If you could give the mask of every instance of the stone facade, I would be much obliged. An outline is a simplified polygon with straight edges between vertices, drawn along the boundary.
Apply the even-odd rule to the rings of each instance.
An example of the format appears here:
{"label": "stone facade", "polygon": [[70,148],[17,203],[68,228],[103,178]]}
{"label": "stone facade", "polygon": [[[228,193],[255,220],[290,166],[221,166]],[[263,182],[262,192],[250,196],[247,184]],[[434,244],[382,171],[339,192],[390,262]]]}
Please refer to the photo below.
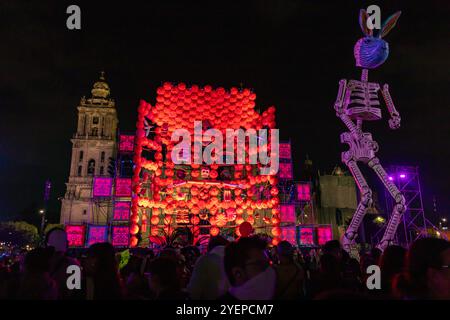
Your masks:
{"label": "stone facade", "polygon": [[95,83],[91,92],[93,97],[87,99],[83,97],[78,107],[78,120],[77,131],[71,140],[72,144],[72,152],[69,179],[66,184],[67,190],[62,201],[60,220],[62,224],[81,224],[85,223],[98,224],[106,224],[111,213],[112,207],[111,201],[106,199],[97,200],[92,197],[92,185],[94,176],[108,176],[108,167],[110,159],[115,157],[116,151],[116,134],[118,122],[114,100],[109,97],[110,91],[102,73],[100,80]]}

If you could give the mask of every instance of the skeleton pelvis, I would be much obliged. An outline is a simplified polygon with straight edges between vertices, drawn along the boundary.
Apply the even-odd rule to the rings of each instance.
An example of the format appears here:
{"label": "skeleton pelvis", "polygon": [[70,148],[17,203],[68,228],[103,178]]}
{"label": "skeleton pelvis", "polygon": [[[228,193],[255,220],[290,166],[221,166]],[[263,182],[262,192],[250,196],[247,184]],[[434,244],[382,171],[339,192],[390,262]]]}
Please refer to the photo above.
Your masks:
{"label": "skeleton pelvis", "polygon": [[354,135],[349,132],[345,132],[340,135],[341,143],[345,143],[349,145],[350,149],[347,151],[342,153],[342,161],[345,163],[350,160],[366,162],[375,157],[375,154],[378,150],[378,144],[372,139],[372,135],[369,133],[363,133],[360,135]]}

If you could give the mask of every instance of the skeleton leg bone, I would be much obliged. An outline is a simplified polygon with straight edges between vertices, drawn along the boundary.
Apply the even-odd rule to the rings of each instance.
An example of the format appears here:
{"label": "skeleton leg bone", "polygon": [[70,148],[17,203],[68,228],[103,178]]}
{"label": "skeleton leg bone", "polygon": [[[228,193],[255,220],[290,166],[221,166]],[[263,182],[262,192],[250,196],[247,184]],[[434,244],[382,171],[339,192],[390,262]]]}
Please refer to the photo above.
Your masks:
{"label": "skeleton leg bone", "polygon": [[346,231],[342,241],[343,249],[350,253],[351,246],[354,242],[360,225],[366,213],[368,208],[372,202],[372,192],[368,185],[357,164],[355,160],[350,160],[345,162],[349,168],[356,182],[361,194],[361,198],[356,210],[353,216],[350,224]]}
{"label": "skeleton leg bone", "polygon": [[386,172],[380,163],[378,158],[375,157],[368,162],[369,167],[373,169],[391,195],[394,199],[396,203],[394,207],[389,221],[384,234],[380,242],[377,246],[380,250],[384,251],[384,249],[393,243],[394,238],[403,213],[406,209],[405,204],[405,198],[393,182],[390,181]]}

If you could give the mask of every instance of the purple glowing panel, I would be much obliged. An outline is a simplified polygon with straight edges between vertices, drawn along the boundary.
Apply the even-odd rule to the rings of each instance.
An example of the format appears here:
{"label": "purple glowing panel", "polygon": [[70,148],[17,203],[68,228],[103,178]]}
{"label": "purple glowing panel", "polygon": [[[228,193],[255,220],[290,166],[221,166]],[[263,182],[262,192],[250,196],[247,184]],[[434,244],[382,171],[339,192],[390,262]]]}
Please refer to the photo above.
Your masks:
{"label": "purple glowing panel", "polygon": [[129,178],[116,178],[115,191],[115,195],[119,197],[131,197],[132,191],[131,183],[131,179]]}
{"label": "purple glowing panel", "polygon": [[300,240],[300,244],[303,245],[314,245],[314,235],[313,228],[311,227],[300,227],[299,230],[300,236],[299,234]]}
{"label": "purple glowing panel", "polygon": [[87,245],[90,246],[96,243],[100,243],[107,242],[108,231],[107,226],[89,226],[88,232],[88,236]]}
{"label": "purple glowing panel", "polygon": [[127,247],[129,244],[129,227],[127,226],[113,226],[112,229],[112,245],[116,247]]}
{"label": "purple glowing panel", "polygon": [[131,205],[129,201],[118,201],[114,203],[114,212],[113,219],[117,221],[128,221],[129,219],[130,213],[130,209]]}
{"label": "purple glowing panel", "polygon": [[111,195],[112,190],[113,178],[105,177],[95,177],[93,183],[93,196],[96,197],[110,197]]}
{"label": "purple glowing panel", "polygon": [[280,208],[280,216],[281,222],[289,222],[296,223],[296,219],[295,206],[293,205],[281,205]]}
{"label": "purple glowing panel", "polygon": [[405,174],[401,174],[398,176],[402,179],[406,178],[406,175]]}
{"label": "purple glowing panel", "polygon": [[279,143],[279,158],[282,159],[291,159],[291,144],[289,143]]}
{"label": "purple glowing panel", "polygon": [[299,201],[310,201],[311,197],[310,190],[310,185],[307,183],[301,183],[297,185],[297,197]]}
{"label": "purple glowing panel", "polygon": [[119,151],[122,152],[133,152],[134,148],[134,136],[132,135],[120,135],[119,138]]}
{"label": "purple glowing panel", "polygon": [[322,226],[317,228],[317,237],[318,243],[319,245],[323,245],[328,241],[332,240],[332,231],[331,226]]}
{"label": "purple glowing panel", "polygon": [[285,227],[281,228],[281,234],[280,236],[281,240],[287,241],[292,244],[295,244],[296,242],[296,230],[295,226],[291,226],[293,227]]}
{"label": "purple glowing panel", "polygon": [[279,170],[278,174],[280,179],[293,179],[293,171],[292,164],[290,163],[279,163]]}
{"label": "purple glowing panel", "polygon": [[85,226],[83,225],[67,225],[66,224],[65,229],[67,235],[68,245],[70,247],[82,247],[84,246],[85,238]]}

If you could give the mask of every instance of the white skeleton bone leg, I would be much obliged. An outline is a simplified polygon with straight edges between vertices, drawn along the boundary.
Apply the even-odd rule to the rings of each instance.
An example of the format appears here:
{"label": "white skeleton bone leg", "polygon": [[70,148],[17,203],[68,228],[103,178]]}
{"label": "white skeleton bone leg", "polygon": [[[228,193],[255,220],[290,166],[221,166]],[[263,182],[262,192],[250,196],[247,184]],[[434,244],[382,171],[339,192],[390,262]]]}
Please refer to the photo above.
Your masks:
{"label": "white skeleton bone leg", "polygon": [[394,199],[396,203],[383,236],[380,242],[376,247],[383,251],[390,245],[393,244],[394,238],[403,213],[406,209],[405,204],[405,198],[393,182],[390,181],[386,172],[380,163],[378,158],[375,157],[368,162],[369,167],[373,169],[391,195]]}
{"label": "white skeleton bone leg", "polygon": [[350,224],[343,238],[343,249],[350,253],[351,246],[357,234],[360,225],[366,213],[368,208],[372,203],[372,192],[367,183],[357,164],[355,160],[350,160],[345,162],[349,168],[356,182],[361,194],[361,198],[356,210],[353,216]]}

